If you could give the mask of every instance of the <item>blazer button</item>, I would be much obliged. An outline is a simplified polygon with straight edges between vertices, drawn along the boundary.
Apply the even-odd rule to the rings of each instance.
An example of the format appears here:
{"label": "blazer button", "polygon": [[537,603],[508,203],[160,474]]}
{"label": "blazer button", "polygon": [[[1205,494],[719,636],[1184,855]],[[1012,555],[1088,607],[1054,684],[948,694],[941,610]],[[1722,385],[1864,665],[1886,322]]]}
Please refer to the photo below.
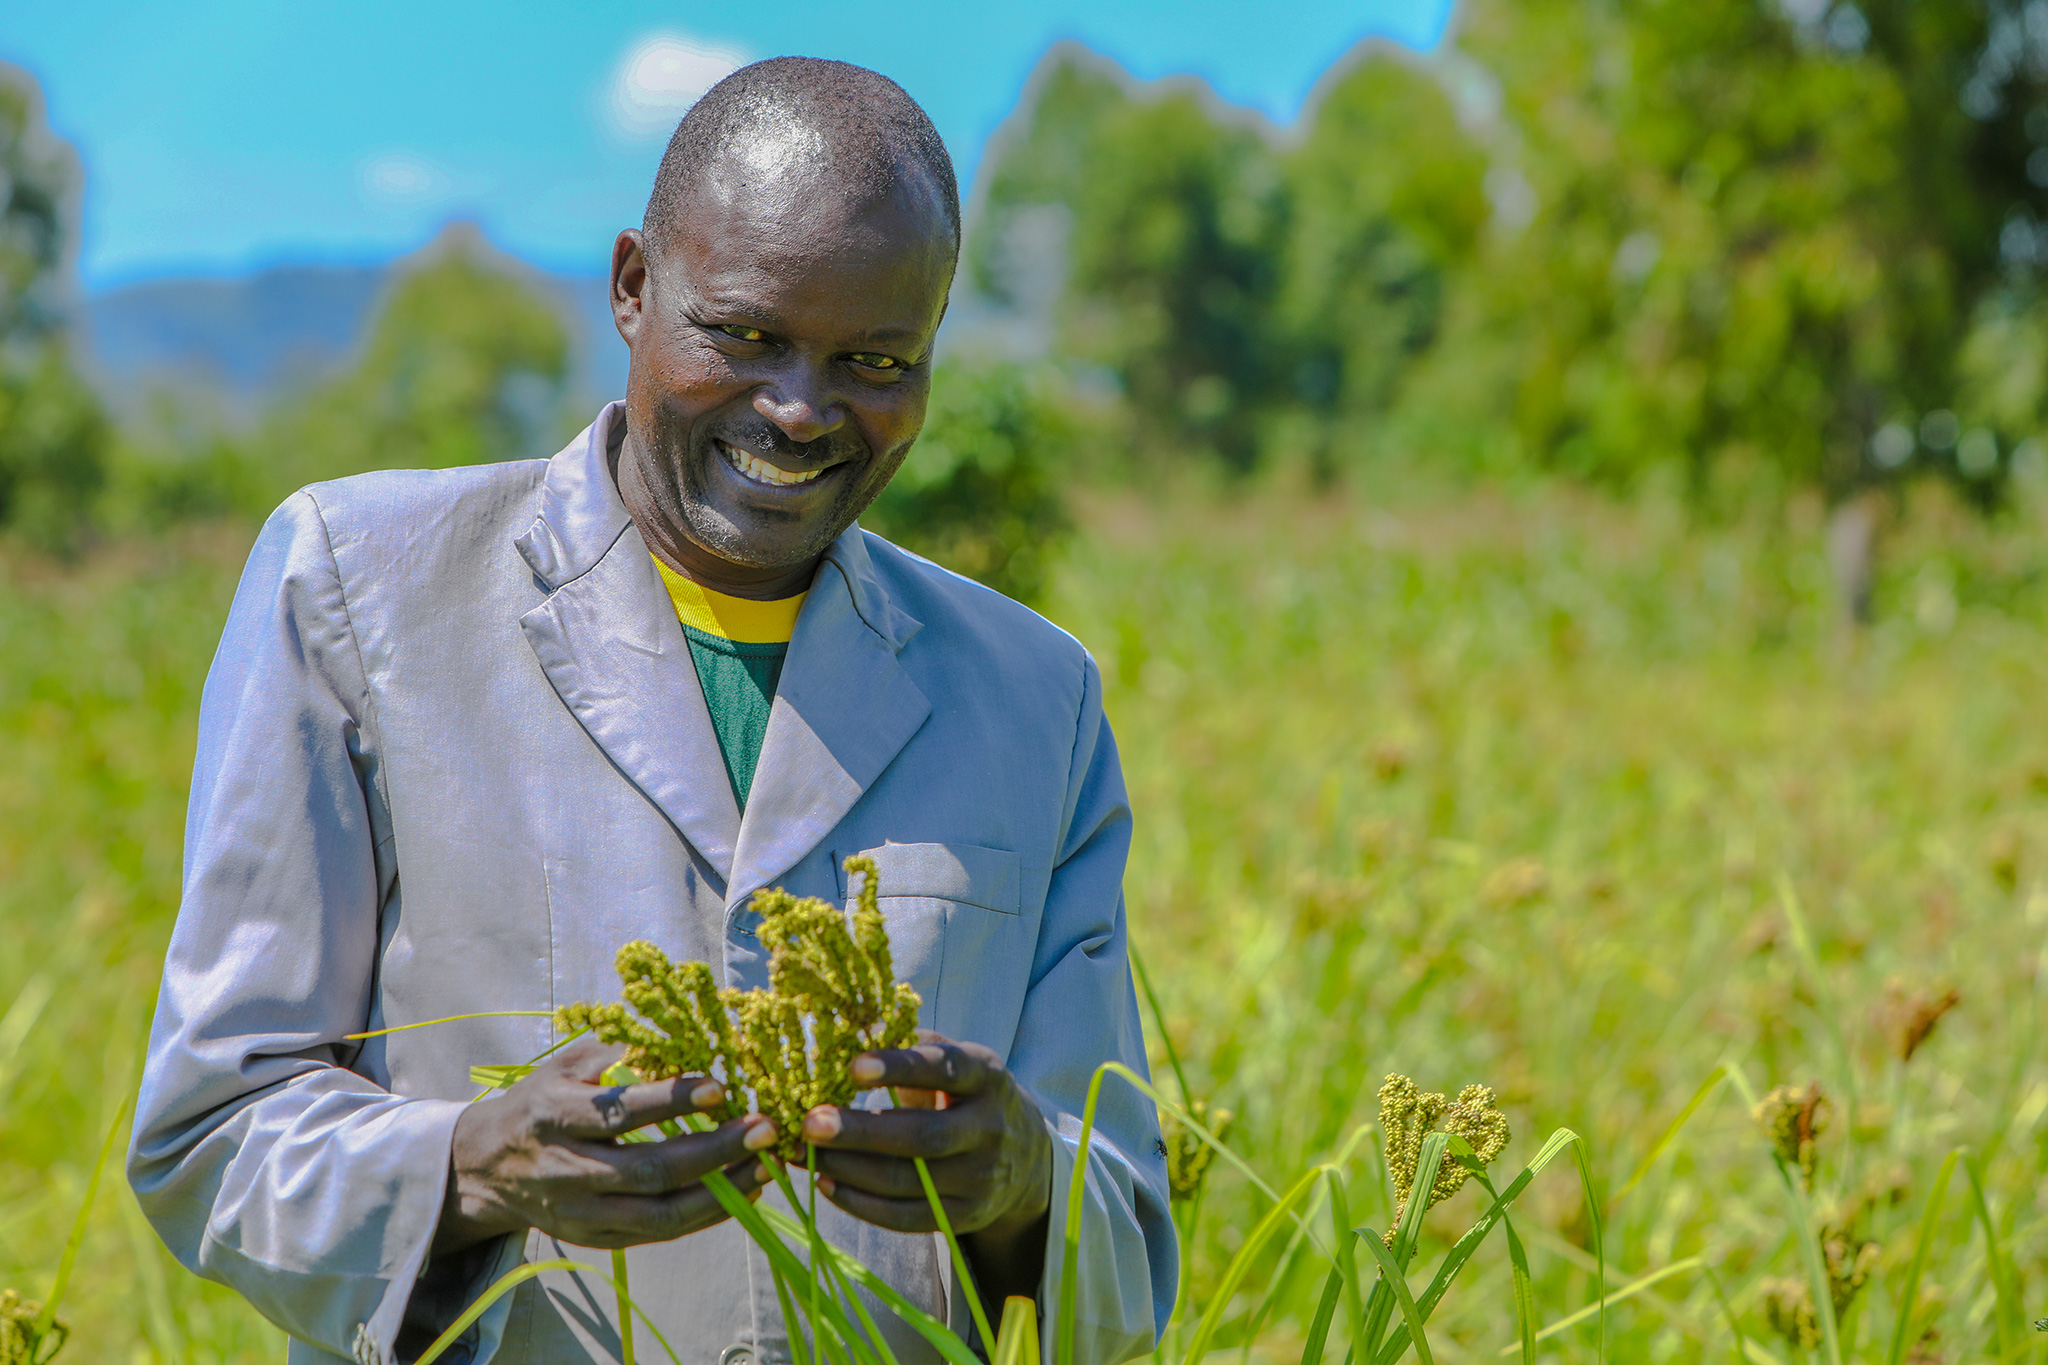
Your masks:
{"label": "blazer button", "polygon": [[720,1356],[720,1365],[755,1365],[756,1357],[751,1347],[744,1344],[736,1344],[726,1347]]}

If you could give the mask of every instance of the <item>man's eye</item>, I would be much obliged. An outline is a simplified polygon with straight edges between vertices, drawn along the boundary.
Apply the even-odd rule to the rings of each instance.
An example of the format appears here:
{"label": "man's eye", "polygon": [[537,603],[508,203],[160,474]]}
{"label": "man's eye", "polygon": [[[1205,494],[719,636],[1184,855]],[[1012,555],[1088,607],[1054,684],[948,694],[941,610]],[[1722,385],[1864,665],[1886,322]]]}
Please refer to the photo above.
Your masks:
{"label": "man's eye", "polygon": [[750,343],[758,343],[766,340],[766,333],[758,329],[740,325],[718,325],[713,329],[735,340]]}
{"label": "man's eye", "polygon": [[887,371],[900,370],[903,363],[895,358],[877,353],[856,353],[849,357],[854,363],[865,368]]}

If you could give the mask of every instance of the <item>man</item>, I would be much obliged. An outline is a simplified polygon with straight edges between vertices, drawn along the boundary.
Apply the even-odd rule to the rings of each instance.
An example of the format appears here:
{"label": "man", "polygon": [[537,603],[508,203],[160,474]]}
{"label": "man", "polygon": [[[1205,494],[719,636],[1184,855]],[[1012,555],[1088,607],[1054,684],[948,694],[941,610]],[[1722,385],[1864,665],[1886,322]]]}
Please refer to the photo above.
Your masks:
{"label": "man", "polygon": [[[705,1078],[611,1088],[598,1080],[614,1052],[584,1039],[501,1096],[472,1105],[471,1064],[525,1060],[555,1043],[546,1013],[571,1001],[616,998],[615,949],[639,937],[747,986],[767,979],[748,900],[762,886],[843,898],[845,856],[874,856],[899,973],[923,994],[926,1044],[857,1060],[871,1103],[808,1114],[828,1235],[965,1334],[966,1315],[909,1158],[926,1156],[985,1299],[1029,1293],[1053,1322],[1073,1165],[1086,1164],[1076,1324],[1082,1359],[1108,1363],[1145,1349],[1172,1302],[1176,1268],[1155,1119],[1128,1087],[1106,1086],[1095,1143],[1077,1149],[1084,1089],[1101,1060],[1143,1065],[1120,903],[1129,815],[1094,664],[1074,641],[1019,606],[862,533],[853,523],[907,456],[924,415],[932,352],[959,246],[959,208],[950,162],[923,111],[885,78],[839,63],[780,58],[738,71],[697,104],[670,142],[642,228],[614,246],[611,301],[632,358],[627,396],[553,460],[451,471],[376,473],[304,490],[271,517],[250,557],[203,700],[180,919],[170,947],[129,1169],[142,1204],[185,1265],[235,1287],[294,1337],[293,1361],[409,1359],[520,1259],[604,1259],[576,1248],[625,1247],[635,1296],[690,1362],[783,1361],[790,1349],[766,1263],[701,1184],[713,1169],[758,1192],[772,1130],[760,1116],[649,1145],[618,1145],[616,1135],[717,1101]],[[558,1364],[619,1354],[609,1285],[552,1271],[491,1306],[463,1338],[456,1358]],[[931,1360],[930,1347],[879,1312],[901,1360]],[[531,1016],[470,1018],[351,1042],[350,1034],[511,1009]],[[878,1096],[889,1086],[945,1100],[891,1110]]]}

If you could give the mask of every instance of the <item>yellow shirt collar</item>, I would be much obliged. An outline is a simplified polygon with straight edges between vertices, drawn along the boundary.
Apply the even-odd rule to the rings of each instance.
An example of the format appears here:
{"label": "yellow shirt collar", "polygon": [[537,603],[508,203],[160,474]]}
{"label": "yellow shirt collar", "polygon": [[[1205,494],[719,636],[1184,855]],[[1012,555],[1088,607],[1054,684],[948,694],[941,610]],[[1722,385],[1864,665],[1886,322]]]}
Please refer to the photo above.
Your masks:
{"label": "yellow shirt collar", "polygon": [[807,593],[770,601],[744,599],[713,591],[679,574],[656,556],[654,561],[680,620],[692,628],[739,643],[788,643]]}

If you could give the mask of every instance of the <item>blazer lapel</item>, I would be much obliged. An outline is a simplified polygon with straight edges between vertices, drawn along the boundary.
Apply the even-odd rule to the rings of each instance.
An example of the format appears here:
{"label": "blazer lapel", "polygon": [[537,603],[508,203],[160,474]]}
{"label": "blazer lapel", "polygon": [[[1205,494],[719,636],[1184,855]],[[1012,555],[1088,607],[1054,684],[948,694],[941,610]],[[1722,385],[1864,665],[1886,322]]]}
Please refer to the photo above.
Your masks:
{"label": "blazer lapel", "polygon": [[612,481],[605,438],[622,405],[612,404],[585,434],[549,462],[536,523],[515,543],[550,595],[519,622],[540,665],[565,705],[626,778],[657,806],[728,884],[740,838],[740,817],[685,639],[644,543],[633,527]]}
{"label": "blazer lapel", "polygon": [[837,539],[822,563],[800,615],[780,679],[752,789],[749,795],[727,894],[728,915],[736,912],[753,892],[774,882],[824,840],[923,724],[932,707],[898,661],[897,653],[922,624],[894,604],[874,574],[860,529],[854,525]]}

